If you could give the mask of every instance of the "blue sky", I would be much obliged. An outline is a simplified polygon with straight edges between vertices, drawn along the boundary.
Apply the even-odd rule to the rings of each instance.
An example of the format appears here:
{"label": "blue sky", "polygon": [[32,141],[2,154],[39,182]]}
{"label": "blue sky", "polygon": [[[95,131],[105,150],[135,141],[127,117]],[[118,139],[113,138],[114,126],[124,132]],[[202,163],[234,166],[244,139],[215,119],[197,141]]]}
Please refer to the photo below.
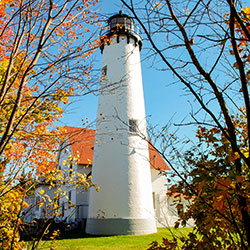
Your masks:
{"label": "blue sky", "polygon": [[[161,72],[152,67],[151,64],[150,59],[145,59],[146,56],[145,43],[141,53],[143,79],[146,113],[149,118],[151,124],[154,126],[158,125],[159,128],[167,124],[171,118],[173,123],[180,123],[184,117],[188,116],[189,106],[187,102],[187,97],[183,96],[184,93],[180,85],[170,85],[172,81],[172,73],[168,71]],[[94,122],[96,117],[98,97],[90,93],[89,95],[76,98],[70,106],[66,108],[64,116],[60,125],[64,125],[82,127],[82,119],[86,120],[86,117],[90,122]],[[122,6],[118,0],[103,0],[98,4],[98,8],[102,8],[101,13],[105,18],[117,13],[121,8],[126,13],[128,13]],[[101,53],[96,51],[97,65],[101,66]],[[184,134],[189,133],[187,128],[184,128]]]}

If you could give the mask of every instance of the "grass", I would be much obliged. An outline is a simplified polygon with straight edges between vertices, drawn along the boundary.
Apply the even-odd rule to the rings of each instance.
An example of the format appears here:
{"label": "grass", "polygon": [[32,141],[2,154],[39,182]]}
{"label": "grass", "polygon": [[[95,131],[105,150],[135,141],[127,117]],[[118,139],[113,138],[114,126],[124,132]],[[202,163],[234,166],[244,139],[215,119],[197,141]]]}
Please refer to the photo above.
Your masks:
{"label": "grass", "polygon": [[[163,237],[166,238],[171,239],[171,232],[179,236],[186,235],[193,229],[189,228],[170,229],[168,228],[158,228],[158,232],[154,234],[146,235],[137,235],[115,236],[91,236],[87,235],[80,231],[68,232],[62,235],[60,239],[57,239],[54,245],[53,244],[53,249],[60,250],[131,250],[138,250],[147,249],[152,241],[157,241],[161,242]],[[43,241],[40,249],[47,250],[52,249],[48,246],[52,243],[48,241]]]}

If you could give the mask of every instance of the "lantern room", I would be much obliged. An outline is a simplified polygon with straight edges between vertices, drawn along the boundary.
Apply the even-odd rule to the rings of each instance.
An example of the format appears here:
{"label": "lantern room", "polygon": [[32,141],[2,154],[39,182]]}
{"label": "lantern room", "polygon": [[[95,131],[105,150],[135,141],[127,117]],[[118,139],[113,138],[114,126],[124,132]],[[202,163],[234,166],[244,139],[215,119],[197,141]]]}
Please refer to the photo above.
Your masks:
{"label": "lantern room", "polygon": [[120,11],[119,14],[117,14],[113,16],[108,19],[108,24],[110,28],[111,33],[113,29],[113,31],[121,31],[134,32],[134,22],[133,18],[128,16],[128,15],[122,13],[124,12]]}
{"label": "lantern room", "polygon": [[119,43],[120,39],[118,38],[122,35],[127,37],[127,42],[130,43],[130,41],[134,41],[135,46],[139,45],[140,50],[141,50],[142,44],[142,39],[140,35],[139,34],[139,29],[138,27],[134,25],[134,21],[133,18],[125,14],[121,11],[119,13],[112,16],[107,20],[107,27],[104,29],[102,29],[106,31],[101,33],[101,38],[102,44],[100,48],[102,53],[103,52],[104,46],[105,44],[110,45],[109,40],[110,40],[112,36],[116,36],[117,43]]}

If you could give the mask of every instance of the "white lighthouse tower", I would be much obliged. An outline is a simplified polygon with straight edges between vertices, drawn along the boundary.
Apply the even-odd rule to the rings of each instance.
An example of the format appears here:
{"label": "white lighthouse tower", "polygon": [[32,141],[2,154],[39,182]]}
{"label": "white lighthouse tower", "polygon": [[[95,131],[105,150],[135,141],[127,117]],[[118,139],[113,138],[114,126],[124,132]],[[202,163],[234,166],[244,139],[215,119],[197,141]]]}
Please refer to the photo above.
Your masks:
{"label": "white lighthouse tower", "polygon": [[92,176],[94,181],[100,188],[100,192],[91,189],[89,199],[89,208],[86,228],[86,232],[90,234],[103,235],[142,234],[148,234],[156,232],[156,227],[153,204],[149,157],[147,135],[140,59],[140,51],[142,44],[141,38],[134,30],[134,19],[120,12],[108,19],[108,31],[102,38],[103,44],[101,48],[103,55],[103,78],[100,84],[98,111],[97,117]]}

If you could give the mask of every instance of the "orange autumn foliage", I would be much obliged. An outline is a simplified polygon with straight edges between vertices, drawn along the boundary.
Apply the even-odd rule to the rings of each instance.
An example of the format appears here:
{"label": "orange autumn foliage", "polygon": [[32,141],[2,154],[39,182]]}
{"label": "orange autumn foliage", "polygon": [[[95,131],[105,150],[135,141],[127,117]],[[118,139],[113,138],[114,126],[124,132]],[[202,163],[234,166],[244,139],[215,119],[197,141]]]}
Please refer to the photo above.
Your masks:
{"label": "orange autumn foliage", "polygon": [[[168,195],[180,194],[176,198],[175,205],[177,209],[186,208],[178,214],[179,218],[176,222],[176,227],[185,226],[192,219],[194,223],[193,231],[185,237],[181,237],[181,246],[176,245],[177,237],[173,235],[173,241],[152,242],[149,250],[160,249],[227,249],[249,249],[250,245],[250,121],[250,97],[249,93],[250,79],[250,8],[245,1],[232,0],[220,1],[188,1],[184,3],[167,0],[159,8],[133,6],[133,1],[129,3],[123,0],[123,4],[129,8],[143,28],[156,56],[159,56],[161,69],[171,71],[175,77],[173,81],[174,85],[181,84],[191,104],[190,119],[184,117],[181,126],[193,126],[197,128],[196,137],[191,145],[189,130],[184,131],[186,139],[180,142],[172,136],[164,132],[156,137],[164,137],[162,141],[164,151],[170,145],[170,164],[176,178],[178,175],[179,181],[168,179],[169,182],[177,182],[168,190]],[[178,142],[184,150],[178,150]],[[171,55],[180,55],[179,59]],[[136,11],[140,8],[140,13]],[[142,15],[146,19],[141,19]],[[170,138],[168,142],[166,138]]]}
{"label": "orange autumn foliage", "polygon": [[[11,1],[6,0],[0,2],[0,131],[0,195],[1,203],[5,203],[5,212],[0,212],[0,226],[8,217],[13,216],[13,220],[9,220],[7,224],[0,228],[0,241],[1,249],[20,249],[24,246],[18,240],[22,211],[25,206],[24,199],[38,183],[38,178],[54,171],[57,164],[57,154],[59,145],[64,139],[64,129],[53,124],[63,116],[63,108],[71,96],[84,94],[91,89],[92,85],[88,83],[90,76],[89,68],[93,65],[90,57],[98,46],[97,40],[89,30],[99,28],[97,13],[92,8],[97,2],[96,0],[52,1],[45,0],[39,1]],[[27,180],[23,185],[23,179]]]}

